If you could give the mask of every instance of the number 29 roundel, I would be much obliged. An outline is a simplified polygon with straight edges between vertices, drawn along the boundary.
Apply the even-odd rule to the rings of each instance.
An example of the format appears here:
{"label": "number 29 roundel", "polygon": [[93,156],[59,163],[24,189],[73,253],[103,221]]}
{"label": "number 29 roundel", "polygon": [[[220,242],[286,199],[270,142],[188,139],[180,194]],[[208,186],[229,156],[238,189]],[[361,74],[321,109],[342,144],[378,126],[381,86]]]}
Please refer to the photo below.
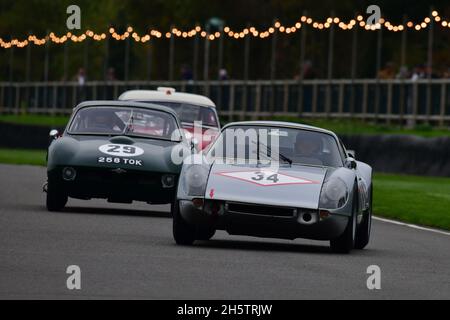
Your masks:
{"label": "number 29 roundel", "polygon": [[135,146],[128,145],[114,144],[106,144],[108,145],[103,145],[99,147],[99,151],[103,153],[111,156],[124,157],[136,157],[144,154],[144,150],[142,148]]}

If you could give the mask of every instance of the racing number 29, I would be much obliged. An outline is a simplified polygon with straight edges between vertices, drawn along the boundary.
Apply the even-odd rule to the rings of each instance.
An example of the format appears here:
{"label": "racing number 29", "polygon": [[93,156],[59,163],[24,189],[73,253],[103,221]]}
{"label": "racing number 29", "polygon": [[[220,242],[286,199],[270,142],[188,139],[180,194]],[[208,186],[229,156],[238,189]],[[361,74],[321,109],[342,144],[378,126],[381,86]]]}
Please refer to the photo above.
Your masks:
{"label": "racing number 29", "polygon": [[131,146],[112,145],[111,145],[109,149],[106,151],[109,153],[125,154],[132,155],[136,153],[136,148],[135,148]]}

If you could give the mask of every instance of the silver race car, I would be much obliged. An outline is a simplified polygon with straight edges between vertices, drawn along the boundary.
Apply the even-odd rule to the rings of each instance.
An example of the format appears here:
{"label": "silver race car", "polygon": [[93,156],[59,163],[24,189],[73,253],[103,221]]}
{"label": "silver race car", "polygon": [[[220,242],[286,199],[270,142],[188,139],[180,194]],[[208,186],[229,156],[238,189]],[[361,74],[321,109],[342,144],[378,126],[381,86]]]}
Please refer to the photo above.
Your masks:
{"label": "silver race car", "polygon": [[334,133],[323,129],[291,123],[258,121],[233,123],[225,127],[213,145],[203,153],[187,157],[184,161],[178,187],[177,198],[173,205],[173,236],[178,245],[191,245],[196,240],[210,240],[217,230],[226,230],[228,234],[287,239],[303,238],[330,241],[332,252],[349,253],[353,248],[362,249],[369,243],[372,214],[372,169],[369,165],[355,160]]}

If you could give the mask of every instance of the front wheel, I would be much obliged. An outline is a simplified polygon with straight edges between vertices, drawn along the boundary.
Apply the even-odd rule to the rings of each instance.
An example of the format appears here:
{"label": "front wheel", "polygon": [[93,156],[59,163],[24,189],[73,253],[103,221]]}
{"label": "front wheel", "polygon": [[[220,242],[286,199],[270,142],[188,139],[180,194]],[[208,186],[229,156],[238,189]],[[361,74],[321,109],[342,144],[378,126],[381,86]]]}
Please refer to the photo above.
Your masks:
{"label": "front wheel", "polygon": [[342,253],[346,254],[350,252],[355,246],[356,231],[357,225],[357,200],[358,198],[355,192],[352,209],[352,214],[349,220],[346,228],[343,234],[337,238],[330,241],[330,245],[332,252],[337,253]]}
{"label": "front wheel", "polygon": [[68,200],[68,195],[64,193],[65,192],[54,183],[50,181],[49,180],[47,187],[47,191],[46,202],[47,210],[51,212],[55,212],[62,211],[66,205]]}
{"label": "front wheel", "polygon": [[372,217],[372,205],[373,191],[371,186],[369,194],[369,207],[365,213],[365,214],[361,223],[356,232],[355,247],[357,249],[364,249],[368,244],[370,240],[371,231]]}
{"label": "front wheel", "polygon": [[186,221],[183,218],[180,213],[179,201],[175,201],[172,205],[173,225],[173,235],[175,242],[179,245],[191,245],[194,243],[196,234],[195,235],[195,230],[192,226],[188,225]]}

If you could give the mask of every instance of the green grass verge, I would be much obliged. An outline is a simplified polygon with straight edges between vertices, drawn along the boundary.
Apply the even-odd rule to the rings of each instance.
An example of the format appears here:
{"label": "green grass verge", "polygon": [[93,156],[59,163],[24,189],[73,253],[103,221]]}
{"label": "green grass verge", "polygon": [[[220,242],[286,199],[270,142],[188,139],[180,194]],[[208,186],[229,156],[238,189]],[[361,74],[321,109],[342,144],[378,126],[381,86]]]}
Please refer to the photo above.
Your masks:
{"label": "green grass verge", "polygon": [[[379,216],[421,225],[435,227],[443,229],[450,230],[450,178],[442,178],[376,174],[373,181],[374,187],[374,214]],[[0,163],[24,165],[31,165],[46,166],[46,151],[36,150],[24,150],[0,149]]]}
{"label": "green grass verge", "polygon": [[336,119],[303,119],[292,117],[274,117],[273,120],[301,123],[327,129],[341,135],[379,135],[390,134],[411,135],[415,135],[425,137],[429,137],[450,136],[450,130],[445,128],[438,128],[428,125],[418,125],[414,128],[406,129],[395,125],[387,126],[389,125],[378,124],[356,120]]}
{"label": "green grass verge", "polygon": [[6,114],[0,114],[0,122],[14,123],[15,124],[32,125],[43,126],[59,128],[60,127],[65,127],[69,120],[69,116],[59,115],[49,115],[27,114],[18,115]]}
{"label": "green grass verge", "polygon": [[46,166],[46,156],[47,152],[42,150],[32,150],[10,149],[0,149],[0,163],[8,164],[27,165]]}
{"label": "green grass verge", "polygon": [[377,174],[374,178],[374,213],[379,216],[427,226],[450,230],[450,178],[441,178]]}

